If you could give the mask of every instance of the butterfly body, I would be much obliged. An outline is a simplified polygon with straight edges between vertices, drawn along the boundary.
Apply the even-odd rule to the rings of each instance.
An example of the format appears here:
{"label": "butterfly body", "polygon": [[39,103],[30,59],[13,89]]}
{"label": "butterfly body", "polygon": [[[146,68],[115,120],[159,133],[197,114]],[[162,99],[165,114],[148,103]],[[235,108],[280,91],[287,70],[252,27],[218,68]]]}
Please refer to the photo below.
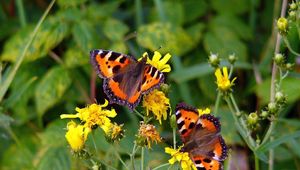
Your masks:
{"label": "butterfly body", "polygon": [[182,151],[184,152],[188,152],[195,165],[198,170],[223,170],[223,162],[227,156],[228,149],[223,138],[220,133],[221,127],[219,120],[210,114],[204,114],[200,116],[196,108],[194,108],[183,103],[181,103],[176,106],[176,116],[178,128],[181,137],[184,144]]}
{"label": "butterfly body", "polygon": [[119,53],[111,51],[103,50],[93,50],[90,52],[91,62],[99,77],[104,79],[103,84],[103,88],[105,93],[108,97],[111,103],[115,103],[128,106],[132,110],[137,106],[140,100],[142,95],[148,93],[154,88],[158,88],[160,84],[164,81],[164,75],[158,70],[154,67],[146,63],[147,58],[142,58],[142,60],[138,61],[133,57]]}

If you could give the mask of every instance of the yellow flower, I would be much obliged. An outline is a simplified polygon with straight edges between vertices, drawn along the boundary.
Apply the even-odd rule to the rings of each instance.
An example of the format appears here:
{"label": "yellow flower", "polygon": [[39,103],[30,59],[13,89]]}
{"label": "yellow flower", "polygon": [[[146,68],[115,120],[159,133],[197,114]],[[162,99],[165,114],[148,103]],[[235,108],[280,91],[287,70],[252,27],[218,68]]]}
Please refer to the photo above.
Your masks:
{"label": "yellow flower", "polygon": [[159,71],[164,72],[170,72],[171,70],[171,68],[169,64],[167,64],[168,60],[172,57],[171,56],[168,52],[165,56],[161,57],[163,56],[157,51],[154,51],[154,56],[153,54],[152,60],[147,56],[149,56],[147,52],[146,51],[143,55],[143,57],[147,57],[147,63],[150,64],[159,70]]}
{"label": "yellow flower", "polygon": [[161,125],[162,121],[161,123],[162,116],[165,121],[167,117],[167,113],[171,114],[170,100],[167,98],[163,92],[156,89],[154,90],[145,96],[144,95],[143,103],[143,107],[147,108],[146,109],[146,114],[149,115],[149,111],[150,111],[154,114],[156,118],[159,122]]}
{"label": "yellow flower", "polygon": [[199,116],[203,115],[204,114],[210,114],[211,110],[208,108],[203,109],[205,110],[202,109],[198,109]]}
{"label": "yellow flower", "polygon": [[107,134],[108,140],[113,142],[118,140],[119,141],[124,135],[124,130],[122,129],[123,125],[124,124],[119,125],[115,123],[113,123],[109,129]]}
{"label": "yellow flower", "polygon": [[83,147],[89,133],[90,131],[91,133],[91,129],[83,126],[84,125],[78,125],[74,122],[72,121],[67,124],[67,128],[68,130],[65,136],[68,142],[72,149],[72,150],[76,152],[81,150]]}
{"label": "yellow flower", "polygon": [[234,85],[234,80],[235,82],[236,76],[231,82],[229,79],[228,74],[227,67],[223,67],[222,72],[221,71],[219,68],[217,70],[216,68],[215,75],[217,79],[217,82],[216,82],[218,86],[219,90],[224,91],[230,90],[231,86]]}
{"label": "yellow flower", "polygon": [[112,124],[110,119],[107,117],[115,117],[117,114],[114,109],[110,110],[104,109],[102,108],[105,107],[108,105],[108,101],[106,99],[105,102],[103,105],[92,104],[84,108],[76,108],[77,114],[64,114],[60,116],[62,118],[60,119],[67,118],[79,118],[83,123],[84,121],[84,126],[92,129],[92,128],[96,126],[100,126],[104,131],[107,135],[107,133],[110,128],[111,124]]}
{"label": "yellow flower", "polygon": [[179,147],[177,150],[169,147],[165,147],[165,152],[171,155],[171,159],[169,159],[169,163],[172,164],[174,164],[177,160],[180,163],[183,170],[197,170],[193,162],[190,158],[187,152],[180,152],[180,151],[182,147]]}
{"label": "yellow flower", "polygon": [[147,145],[149,149],[150,147],[151,149],[151,143],[155,142],[156,143],[161,142],[161,138],[154,125],[148,124],[144,124],[144,122],[141,122],[137,137],[137,143],[141,146]]}

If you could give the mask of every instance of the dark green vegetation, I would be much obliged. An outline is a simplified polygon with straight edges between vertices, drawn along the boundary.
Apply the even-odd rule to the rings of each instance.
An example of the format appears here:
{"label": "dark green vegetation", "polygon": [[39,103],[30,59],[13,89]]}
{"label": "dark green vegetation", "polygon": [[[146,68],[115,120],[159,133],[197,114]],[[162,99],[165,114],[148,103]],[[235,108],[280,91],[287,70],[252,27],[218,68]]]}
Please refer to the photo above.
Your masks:
{"label": "dark green vegetation", "polygon": [[[119,52],[132,54],[138,58],[146,51],[150,53],[158,49],[163,54],[169,52],[172,56],[172,70],[167,76],[167,83],[171,85],[169,96],[173,108],[180,100],[200,108],[207,107],[213,108],[217,94],[213,70],[207,62],[210,53],[217,53],[223,60],[222,65],[229,65],[225,58],[234,53],[238,59],[234,73],[236,79],[233,93],[241,109],[247,114],[256,110],[264,109],[270,100],[270,89],[271,73],[277,33],[275,22],[280,15],[281,1],[237,0],[176,0],[130,1],[62,0],[57,0],[40,27],[38,23],[50,2],[45,0],[26,1],[18,0],[2,0],[0,11],[0,72],[0,169],[81,169],[91,162],[78,161],[72,156],[64,137],[65,133],[66,121],[59,118],[60,113],[75,113],[75,106],[83,107],[94,101],[95,96],[100,104],[104,102],[101,79],[95,77],[89,61],[89,51],[93,49],[108,49]],[[295,68],[282,83],[282,90],[287,96],[287,104],[280,113],[276,126],[272,133],[275,142],[264,145],[257,152],[262,170],[267,168],[266,158],[270,149],[274,151],[274,169],[300,169],[300,119],[300,79],[300,67],[299,58],[290,52],[282,42],[280,50],[286,57],[288,62],[295,63]],[[217,115],[221,118],[223,135],[227,143],[232,146],[232,156],[246,152],[247,162],[232,159],[233,163],[238,161],[254,170],[254,156],[237,132],[233,123],[233,118],[225,102],[221,100],[221,106]],[[114,105],[118,113],[116,121],[124,124],[126,137],[121,140],[119,150],[123,160],[128,160],[133,145],[135,130],[138,129],[139,119],[125,108]],[[153,167],[167,162],[169,155],[165,154],[163,148],[172,145],[172,135],[168,120],[159,130],[165,139],[165,143],[154,146],[145,159],[148,165]],[[111,145],[106,142],[102,133],[99,129],[92,135],[100,152],[99,159],[115,167],[122,167],[121,163],[116,159]],[[292,22],[287,37],[293,49],[300,52],[299,30]],[[269,120],[259,121],[259,129],[252,135],[264,135],[269,124]],[[32,36],[35,31],[36,35],[31,44]],[[94,145],[89,139],[87,145]],[[237,152],[236,145],[243,152]],[[94,88],[96,80],[96,92]]]}

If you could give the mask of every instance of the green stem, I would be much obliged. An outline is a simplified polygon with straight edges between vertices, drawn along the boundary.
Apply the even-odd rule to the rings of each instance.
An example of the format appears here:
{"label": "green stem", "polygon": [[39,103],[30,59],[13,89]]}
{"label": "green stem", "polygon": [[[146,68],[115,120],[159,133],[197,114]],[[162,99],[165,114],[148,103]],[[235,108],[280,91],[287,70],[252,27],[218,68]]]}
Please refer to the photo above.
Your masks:
{"label": "green stem", "polygon": [[230,67],[229,76],[228,75],[229,79],[230,79],[232,75],[233,71],[233,65],[231,63]]}
{"label": "green stem", "polygon": [[[92,138],[93,144],[95,151],[96,155],[98,155],[98,151],[95,140],[94,135],[94,133],[92,133]],[[99,129],[99,128],[98,127],[98,129]]]}
{"label": "green stem", "polygon": [[165,163],[165,164],[160,165],[152,169],[153,170],[157,170],[166,166],[171,165],[169,163]]}
{"label": "green stem", "polygon": [[221,92],[219,91],[218,90],[217,97],[214,108],[214,114],[217,115],[218,113],[219,106],[221,97]]}
{"label": "green stem", "polygon": [[144,147],[142,147],[141,150],[141,168],[139,169],[143,170],[144,168]]}
{"label": "green stem", "polygon": [[136,28],[137,28],[142,25],[143,21],[143,15],[142,4],[141,0],[135,0],[135,4],[136,16]]}
{"label": "green stem", "polygon": [[144,116],[139,112],[135,109],[134,110],[134,111],[138,116],[144,120]]}
{"label": "green stem", "polygon": [[121,163],[122,163],[125,168],[125,169],[129,170],[129,169],[126,164],[122,159],[117,150],[115,149],[118,147],[114,146],[113,149],[115,153],[115,154],[118,158]]}
{"label": "green stem", "polygon": [[[269,165],[269,170],[273,170],[274,162],[274,149],[270,149],[269,152],[269,163],[268,161]],[[270,141],[274,140],[273,139],[272,135],[270,138]]]}
{"label": "green stem", "polygon": [[251,135],[248,135],[244,128],[240,124],[236,115],[236,113],[232,105],[232,104],[228,98],[226,98],[225,101],[226,101],[228,106],[231,111],[232,115],[234,119],[234,123],[236,127],[236,128],[240,134],[251,150],[254,150],[255,143],[252,138]]}
{"label": "green stem", "polygon": [[176,149],[176,128],[173,128],[173,149]]}
{"label": "green stem", "polygon": [[255,157],[255,170],[259,170],[259,161],[258,157],[254,155]]}
{"label": "green stem", "polygon": [[167,20],[167,18],[164,11],[163,5],[161,0],[154,0],[155,5],[157,9],[160,19],[161,22],[166,22]]}
{"label": "green stem", "polygon": [[285,37],[283,37],[283,39],[286,45],[290,52],[297,56],[300,56],[299,52],[298,54],[295,50],[293,50],[287,38]]}
{"label": "green stem", "polygon": [[22,27],[25,27],[27,23],[26,20],[26,18],[24,10],[23,0],[16,0],[16,4],[17,8],[20,21]]}
{"label": "green stem", "polygon": [[274,121],[271,121],[270,125],[262,141],[261,145],[262,145],[268,141],[272,133],[276,123],[276,120],[272,120]]}
{"label": "green stem", "polygon": [[40,19],[33,32],[31,35],[29,40],[23,50],[21,55],[16,59],[16,62],[11,71],[8,75],[2,85],[1,83],[0,92],[0,102],[1,102],[4,96],[8,89],[8,88],[13,80],[16,73],[24,59],[26,54],[28,50],[40,27],[43,22],[48,14],[53,5],[54,5],[55,1],[56,0],[52,0],[48,7],[47,8],[43,15]]}
{"label": "green stem", "polygon": [[135,165],[134,161],[135,157],[135,153],[137,150],[137,145],[135,141],[134,143],[134,147],[133,145],[132,154],[131,152],[130,156],[132,167],[132,169],[135,170]]}

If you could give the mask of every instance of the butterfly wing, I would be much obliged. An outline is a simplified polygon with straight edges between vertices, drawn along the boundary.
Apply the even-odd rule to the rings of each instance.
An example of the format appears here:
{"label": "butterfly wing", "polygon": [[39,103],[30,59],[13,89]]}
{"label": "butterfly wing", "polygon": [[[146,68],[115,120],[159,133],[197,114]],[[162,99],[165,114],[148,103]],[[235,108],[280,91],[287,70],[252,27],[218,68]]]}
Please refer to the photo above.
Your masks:
{"label": "butterfly wing", "polygon": [[91,62],[93,66],[99,77],[104,78],[110,78],[117,74],[125,67],[126,67],[132,63],[136,63],[135,59],[132,57],[119,53],[114,52],[112,51],[96,49],[97,50],[92,50],[90,53]]}
{"label": "butterfly wing", "polygon": [[185,143],[190,140],[190,135],[197,122],[199,118],[199,114],[196,108],[189,106],[184,103],[180,103],[176,105],[176,107],[175,112],[178,130],[182,139],[183,143]]}
{"label": "butterfly wing", "polygon": [[152,66],[148,64],[145,67],[144,75],[143,76],[141,90],[143,94],[147,93],[155,88],[158,88],[163,81],[164,81],[164,77],[163,73],[159,71],[159,70]]}
{"label": "butterfly wing", "polygon": [[223,166],[222,162],[216,161],[218,160],[211,159],[211,158],[200,155],[196,155],[198,156],[193,156],[192,159],[197,169],[198,170],[223,170]]}

